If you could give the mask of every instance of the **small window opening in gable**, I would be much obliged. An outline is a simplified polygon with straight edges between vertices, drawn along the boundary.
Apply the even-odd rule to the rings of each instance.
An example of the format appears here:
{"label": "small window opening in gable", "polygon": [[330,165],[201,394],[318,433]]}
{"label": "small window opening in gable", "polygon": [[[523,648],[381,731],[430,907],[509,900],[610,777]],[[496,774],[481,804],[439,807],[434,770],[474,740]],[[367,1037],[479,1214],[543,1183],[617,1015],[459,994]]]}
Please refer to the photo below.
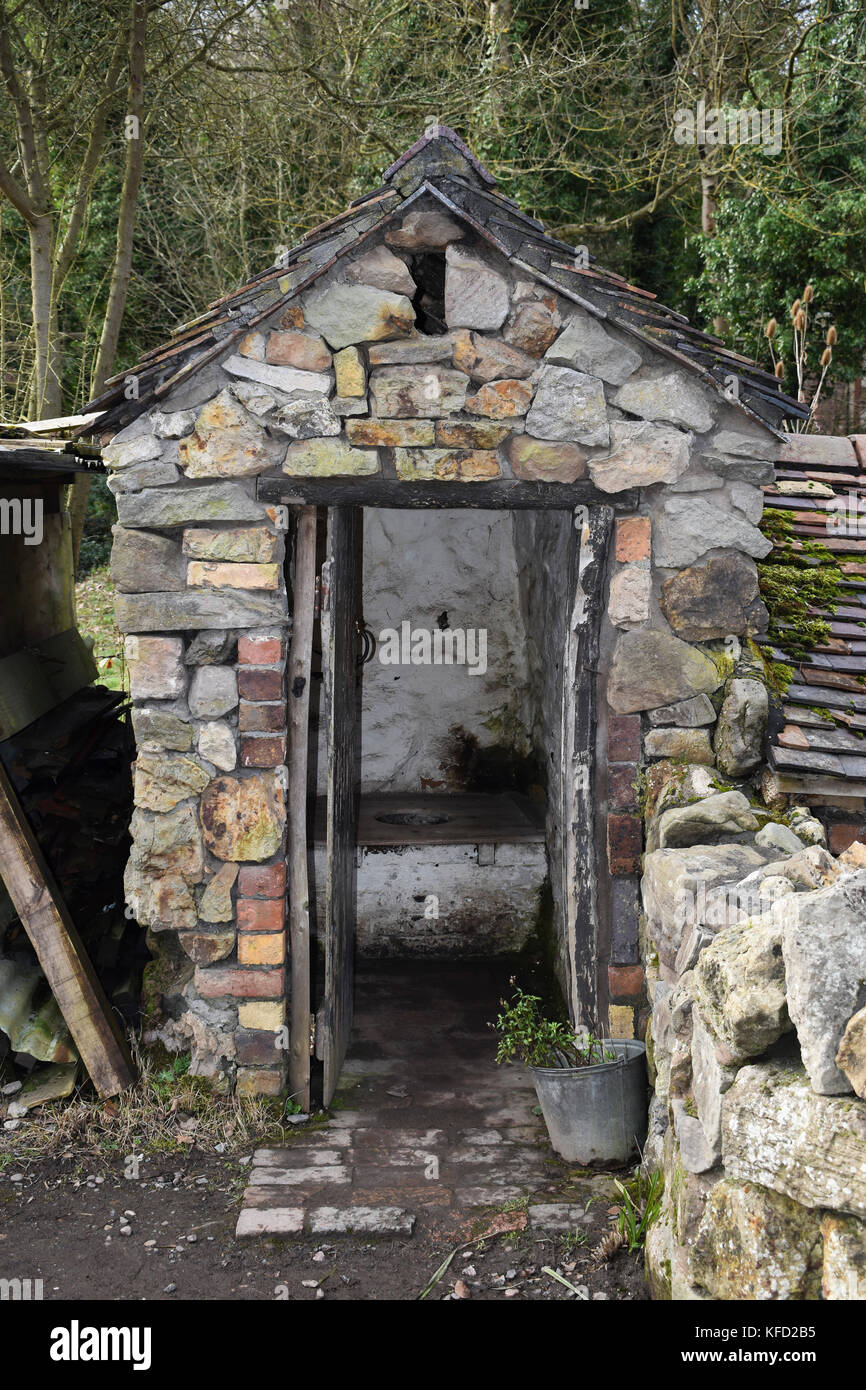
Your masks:
{"label": "small window opening in gable", "polygon": [[443,335],[448,331],[445,319],[445,281],[446,261],[444,251],[421,252],[413,256],[410,268],[418,290],[412,300],[416,315],[416,326],[421,333],[428,335]]}

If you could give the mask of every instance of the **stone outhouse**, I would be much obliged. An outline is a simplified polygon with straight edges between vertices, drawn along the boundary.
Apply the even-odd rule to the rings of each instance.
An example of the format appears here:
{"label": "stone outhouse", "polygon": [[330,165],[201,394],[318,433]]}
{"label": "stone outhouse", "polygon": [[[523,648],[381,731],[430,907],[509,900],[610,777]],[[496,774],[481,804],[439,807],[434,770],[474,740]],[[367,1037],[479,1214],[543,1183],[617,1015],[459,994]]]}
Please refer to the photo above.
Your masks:
{"label": "stone outhouse", "polygon": [[383,174],[383,183],[233,294],[213,304],[94,401],[119,512],[113,559],[118,624],[126,635],[137,755],[127,898],[155,953],[146,999],[153,1027],[169,1046],[192,1049],[194,1071],[229,1074],[244,1093],[308,1092],[312,1053],[324,1062],[324,1099],[333,1092],[351,1020],[353,943],[368,954],[483,956],[517,951],[542,921],[555,945],[556,969],[574,1017],[625,1036],[639,1029],[643,982],[638,945],[641,829],[638,767],[657,756],[709,763],[723,684],[766,619],[754,563],[771,548],[758,526],[783,422],[804,414],[767,374],[690,326],[683,317],[551,236],[512,202],[451,129],[435,126]]}

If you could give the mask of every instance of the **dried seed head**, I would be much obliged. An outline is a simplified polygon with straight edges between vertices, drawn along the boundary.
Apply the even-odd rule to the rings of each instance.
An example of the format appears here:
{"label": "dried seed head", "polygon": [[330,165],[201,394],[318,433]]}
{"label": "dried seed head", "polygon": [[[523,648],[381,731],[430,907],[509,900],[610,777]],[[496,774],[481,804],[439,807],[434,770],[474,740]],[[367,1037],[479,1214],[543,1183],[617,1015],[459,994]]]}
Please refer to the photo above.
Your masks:
{"label": "dried seed head", "polygon": [[835,326],[830,326],[827,331],[826,338],[826,342],[828,346],[832,346],[836,344],[837,340],[837,332]]}
{"label": "dried seed head", "polygon": [[805,329],[806,323],[806,314],[801,308],[798,312],[794,321],[794,325],[797,330],[801,332]]}
{"label": "dried seed head", "polygon": [[828,367],[832,360],[832,348],[827,346],[822,354],[820,361],[820,365],[823,367]]}
{"label": "dried seed head", "polygon": [[804,303],[806,304],[810,303],[814,296],[813,288],[811,284],[807,284],[804,289],[802,298]]}
{"label": "dried seed head", "polygon": [[777,379],[782,379],[785,373],[784,362],[780,359],[777,363],[775,369],[775,375]]}
{"label": "dried seed head", "polygon": [[765,331],[765,335],[770,341],[775,337],[777,329],[777,321],[775,317],[771,317],[766,326]]}
{"label": "dried seed head", "polygon": [[591,1258],[595,1265],[599,1266],[605,1263],[627,1243],[624,1233],[617,1228],[607,1233],[597,1245],[591,1250]]}
{"label": "dried seed head", "polygon": [[793,303],[791,309],[791,316],[792,320],[796,318],[796,316],[800,309],[801,305],[801,301],[798,297]]}

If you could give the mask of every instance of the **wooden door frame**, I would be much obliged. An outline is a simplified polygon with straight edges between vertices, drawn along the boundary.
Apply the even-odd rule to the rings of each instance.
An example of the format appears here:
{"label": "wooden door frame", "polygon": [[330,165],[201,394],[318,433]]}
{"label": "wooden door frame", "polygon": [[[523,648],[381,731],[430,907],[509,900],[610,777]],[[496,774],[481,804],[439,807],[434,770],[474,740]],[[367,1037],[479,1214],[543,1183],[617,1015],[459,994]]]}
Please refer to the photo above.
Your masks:
{"label": "wooden door frame", "polygon": [[309,747],[309,716],[313,633],[315,613],[317,506],[308,505],[295,509],[293,608],[292,638],[287,673],[288,732],[287,767],[287,834],[286,855],[289,889],[289,943],[291,970],[290,985],[289,1078],[290,1095],[307,1112],[310,1105],[310,1062],[313,1021],[311,1011],[308,848],[307,843],[307,786]]}
{"label": "wooden door frame", "polygon": [[[562,781],[559,810],[562,841],[560,864],[568,968],[567,997],[573,1022],[598,1025],[599,864],[595,810],[599,803],[596,741],[601,620],[609,545],[616,508],[593,499],[589,505],[564,499],[555,507],[546,491],[540,510],[569,511],[575,518],[575,542],[570,548],[568,587],[570,598],[564,642],[563,676],[571,670],[574,680],[563,680],[561,737]],[[267,499],[290,505],[299,519],[296,546],[295,607],[301,594],[309,612],[309,622],[294,615],[288,686],[290,695],[288,844],[290,909],[291,981],[290,1083],[293,1096],[305,1107],[309,1104],[311,1015],[309,927],[309,888],[307,864],[307,788],[310,671],[315,564],[316,504],[338,507],[395,506],[388,496],[364,497],[356,489],[345,495],[332,485],[328,497],[307,488],[302,497],[291,493],[294,480],[278,498],[273,487]],[[513,493],[463,502],[464,493],[408,502],[410,509],[443,510],[459,505],[479,506],[506,512],[534,504],[528,498],[519,502]],[[307,529],[301,541],[304,517]],[[308,535],[312,515],[312,541]]]}

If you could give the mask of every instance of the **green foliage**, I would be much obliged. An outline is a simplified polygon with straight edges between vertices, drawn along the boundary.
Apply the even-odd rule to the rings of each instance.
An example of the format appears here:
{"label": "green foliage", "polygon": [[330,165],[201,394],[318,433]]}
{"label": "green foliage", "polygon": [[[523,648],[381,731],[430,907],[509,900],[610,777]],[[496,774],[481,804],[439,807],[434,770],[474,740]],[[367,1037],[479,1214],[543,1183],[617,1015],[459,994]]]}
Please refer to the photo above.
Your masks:
{"label": "green foliage", "polygon": [[[818,328],[836,325],[839,344],[833,348],[833,373],[841,381],[859,376],[866,344],[866,157],[866,111],[862,98],[866,29],[858,9],[829,2],[821,21],[801,47],[798,78],[792,85],[784,151],[774,158],[755,146],[741,147],[741,187],[729,184],[718,206],[714,237],[702,240],[703,269],[689,284],[706,318],[724,317],[727,342],[773,371],[764,326],[772,315],[780,322],[777,344],[786,365],[785,389],[795,388],[789,312],[792,300],[808,281],[814,288]],[[769,78],[765,107],[780,106],[777,79]],[[819,333],[812,374],[823,346],[823,333]]]}
{"label": "green foliage", "polygon": [[620,1208],[617,1225],[620,1232],[626,1239],[629,1252],[640,1251],[645,1244],[647,1233],[660,1214],[664,1190],[664,1177],[660,1169],[647,1178],[642,1173],[626,1186],[618,1180],[614,1180],[623,1200]]}
{"label": "green foliage", "polygon": [[191,1062],[191,1057],[188,1052],[175,1055],[168,1066],[160,1070],[153,1076],[152,1085],[155,1093],[161,1099],[166,1099],[170,1097],[178,1082],[187,1076]]}
{"label": "green foliage", "polygon": [[500,1064],[515,1058],[530,1067],[560,1066],[585,1067],[616,1060],[615,1053],[605,1048],[602,1042],[591,1034],[577,1035],[570,1025],[542,1017],[540,997],[526,993],[512,981],[515,993],[511,1002],[500,1000],[503,1011],[498,1015],[494,1026],[499,1038],[496,1060]]}
{"label": "green foliage", "polygon": [[81,578],[109,564],[112,544],[112,527],[117,519],[115,500],[108,488],[106,478],[95,474],[91,480],[87,509],[81,543],[78,577]]}

